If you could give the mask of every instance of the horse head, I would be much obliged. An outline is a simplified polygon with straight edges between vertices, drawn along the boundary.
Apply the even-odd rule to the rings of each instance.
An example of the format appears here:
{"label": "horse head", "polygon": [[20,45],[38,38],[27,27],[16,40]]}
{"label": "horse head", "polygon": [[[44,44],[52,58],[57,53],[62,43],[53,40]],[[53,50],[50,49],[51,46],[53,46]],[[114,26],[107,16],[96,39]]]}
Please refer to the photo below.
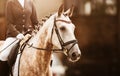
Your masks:
{"label": "horse head", "polygon": [[[69,9],[65,12],[64,11],[64,6],[62,5],[59,9],[59,10],[56,14],[54,18],[54,22],[52,30],[52,36],[51,34],[52,38],[53,50],[59,51],[58,50],[62,52],[67,56],[70,61],[74,62],[79,60],[80,58],[81,52],[78,45],[77,40],[75,37],[74,33],[75,27],[75,26],[72,22],[69,17],[73,16],[72,15],[72,14],[74,7],[73,7]],[[56,48],[58,49],[53,49]]]}

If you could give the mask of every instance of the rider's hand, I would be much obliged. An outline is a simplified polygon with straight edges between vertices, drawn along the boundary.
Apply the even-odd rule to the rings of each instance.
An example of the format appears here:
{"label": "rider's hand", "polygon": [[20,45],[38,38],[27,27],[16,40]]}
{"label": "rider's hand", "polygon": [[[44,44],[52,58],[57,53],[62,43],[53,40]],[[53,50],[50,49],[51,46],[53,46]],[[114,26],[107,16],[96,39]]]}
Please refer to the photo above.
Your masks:
{"label": "rider's hand", "polygon": [[21,33],[17,35],[16,38],[22,40],[24,37],[25,36]]}

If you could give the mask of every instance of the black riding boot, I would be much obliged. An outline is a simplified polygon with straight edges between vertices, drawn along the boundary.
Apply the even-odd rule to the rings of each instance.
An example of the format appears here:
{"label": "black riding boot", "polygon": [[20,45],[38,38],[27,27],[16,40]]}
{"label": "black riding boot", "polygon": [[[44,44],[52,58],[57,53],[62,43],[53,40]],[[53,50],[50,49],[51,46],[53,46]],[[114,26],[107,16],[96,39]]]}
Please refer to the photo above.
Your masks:
{"label": "black riding boot", "polygon": [[9,76],[9,66],[7,61],[1,61],[0,59],[0,76]]}

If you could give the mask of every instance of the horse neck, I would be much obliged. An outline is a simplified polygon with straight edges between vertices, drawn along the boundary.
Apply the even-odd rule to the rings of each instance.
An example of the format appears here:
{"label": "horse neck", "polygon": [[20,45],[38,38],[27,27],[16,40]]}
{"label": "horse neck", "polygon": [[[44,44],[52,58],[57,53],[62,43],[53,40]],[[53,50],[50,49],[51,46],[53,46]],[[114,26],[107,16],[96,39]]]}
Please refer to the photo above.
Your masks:
{"label": "horse neck", "polygon": [[[51,43],[50,39],[51,41],[51,36],[53,25],[54,21],[53,23],[54,19],[54,16],[53,16],[49,18],[43,25],[38,32],[34,37],[32,41],[33,43],[34,41],[35,46],[39,46],[38,47],[42,46],[42,48],[45,48],[49,42],[50,43]],[[42,45],[41,46],[41,44],[42,44]]]}
{"label": "horse neck", "polygon": [[[46,61],[50,59],[51,55],[51,50],[52,46],[51,41],[51,36],[53,25],[53,20],[54,22],[53,17],[49,19],[44,23],[44,25],[43,26],[34,37],[34,38],[29,42],[34,44],[32,45],[40,48],[47,48],[46,52],[44,51],[43,53],[43,50],[36,50],[36,53],[40,55],[37,55],[39,60],[39,58],[42,58],[38,56],[40,56],[42,55],[40,54],[45,54],[43,55],[42,56],[46,56],[45,59],[46,57]],[[50,47],[50,45],[51,45],[51,46]]]}
{"label": "horse neck", "polygon": [[[27,75],[25,74],[30,74],[30,76],[34,76],[33,75],[37,76],[41,75],[42,76],[50,76],[48,75],[43,75],[47,73],[48,73],[50,68],[49,65],[50,67],[51,55],[51,50],[49,49],[45,50],[41,50],[35,49],[31,47],[31,48],[26,47],[24,50],[24,51],[21,57],[20,74],[23,76]],[[51,33],[53,25],[53,21],[55,21],[51,18],[49,19],[44,23],[43,27],[39,30],[37,34],[33,36],[29,42],[29,44],[33,43],[33,46],[41,48],[48,48],[50,47],[51,49],[51,46],[47,46],[50,45]]]}

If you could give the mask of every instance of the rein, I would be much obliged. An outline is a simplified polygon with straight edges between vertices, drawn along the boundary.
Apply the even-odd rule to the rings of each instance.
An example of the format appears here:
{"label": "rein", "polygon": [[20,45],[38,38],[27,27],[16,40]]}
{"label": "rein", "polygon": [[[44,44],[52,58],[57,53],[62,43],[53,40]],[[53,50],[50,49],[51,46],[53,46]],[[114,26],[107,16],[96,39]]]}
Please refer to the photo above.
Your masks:
{"label": "rein", "polygon": [[[67,53],[73,48],[71,47],[75,47],[73,46],[79,42],[76,40],[71,40],[66,42],[65,43],[61,37],[56,24],[57,21],[66,22],[64,23],[70,24],[72,22],[70,21],[60,20],[62,19],[58,20],[54,19],[54,24],[52,29],[51,38],[51,42],[52,40],[52,39],[54,28],[57,35],[59,42],[61,46],[61,49],[51,49],[52,51],[57,53],[60,52],[64,53],[67,57],[69,55]],[[38,50],[45,50],[46,52],[47,48],[41,48],[33,46],[33,42],[32,44],[24,43],[24,44],[29,46],[29,49],[31,47]],[[69,45],[72,44],[70,48],[66,48],[67,45]]]}

